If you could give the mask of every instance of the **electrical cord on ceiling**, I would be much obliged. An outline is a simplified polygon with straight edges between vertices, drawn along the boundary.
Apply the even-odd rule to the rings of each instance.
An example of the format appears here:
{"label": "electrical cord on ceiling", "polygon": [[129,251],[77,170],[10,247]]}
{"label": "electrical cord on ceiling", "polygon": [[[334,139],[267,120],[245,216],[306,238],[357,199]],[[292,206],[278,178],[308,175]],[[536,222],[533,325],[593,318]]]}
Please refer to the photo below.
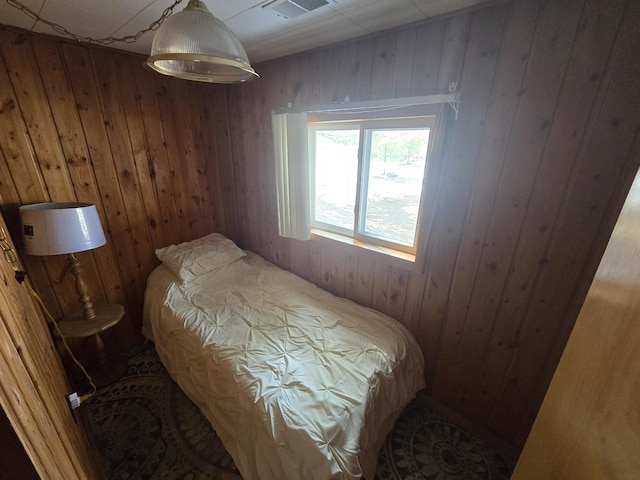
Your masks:
{"label": "electrical cord on ceiling", "polygon": [[18,283],[25,286],[30,294],[37,300],[42,310],[53,325],[56,332],[75,365],[78,366],[89,383],[91,387],[91,391],[80,396],[79,398],[80,404],[96,393],[97,388],[88,372],[74,354],[68,344],[65,337],[60,330],[57,321],[46,307],[41,297],[33,288],[27,278],[27,272],[17,269],[17,255],[15,251],[8,241],[4,228],[0,227],[0,248],[3,252],[6,262],[13,268],[15,278]]}

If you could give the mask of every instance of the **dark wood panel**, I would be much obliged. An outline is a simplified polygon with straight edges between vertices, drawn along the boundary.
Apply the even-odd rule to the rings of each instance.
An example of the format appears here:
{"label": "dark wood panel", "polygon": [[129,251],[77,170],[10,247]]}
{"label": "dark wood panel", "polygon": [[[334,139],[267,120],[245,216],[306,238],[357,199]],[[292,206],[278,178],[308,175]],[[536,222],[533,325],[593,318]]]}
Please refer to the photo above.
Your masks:
{"label": "dark wood panel", "polygon": [[[628,173],[638,166],[631,126],[640,107],[633,96],[625,108],[617,109],[633,88],[622,81],[613,82],[612,68],[621,69],[614,45],[623,45],[617,26],[629,4],[623,0],[605,5],[599,0],[519,1],[478,10],[259,65],[262,76],[258,83],[229,88],[228,100],[236,112],[229,115],[231,130],[241,131],[232,143],[238,216],[243,222],[238,241],[328,290],[385,312],[404,322],[417,338],[425,354],[429,395],[517,446],[522,444],[562,348],[570,331],[602,250],[621,204],[616,194],[628,187]],[[268,118],[272,108],[323,104],[349,97],[351,101],[445,92],[453,80],[463,92],[459,120],[449,117],[441,167],[429,187],[436,191],[423,271],[404,269],[386,258],[323,239],[301,242],[278,238],[273,189],[259,188],[255,173],[271,178],[272,147]],[[632,78],[630,73],[615,73],[615,79]],[[600,110],[606,97],[612,110]],[[626,22],[638,22],[636,12]]]}

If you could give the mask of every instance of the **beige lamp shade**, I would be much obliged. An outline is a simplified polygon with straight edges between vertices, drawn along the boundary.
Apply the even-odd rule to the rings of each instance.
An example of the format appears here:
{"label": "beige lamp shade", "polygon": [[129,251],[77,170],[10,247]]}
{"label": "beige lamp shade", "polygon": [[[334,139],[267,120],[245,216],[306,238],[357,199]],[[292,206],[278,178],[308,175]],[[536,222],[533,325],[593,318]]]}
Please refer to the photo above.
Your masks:
{"label": "beige lamp shade", "polygon": [[69,202],[48,202],[21,206],[19,210],[26,253],[30,255],[53,255],[74,253],[93,249],[105,245],[106,240],[95,205],[89,203]]}

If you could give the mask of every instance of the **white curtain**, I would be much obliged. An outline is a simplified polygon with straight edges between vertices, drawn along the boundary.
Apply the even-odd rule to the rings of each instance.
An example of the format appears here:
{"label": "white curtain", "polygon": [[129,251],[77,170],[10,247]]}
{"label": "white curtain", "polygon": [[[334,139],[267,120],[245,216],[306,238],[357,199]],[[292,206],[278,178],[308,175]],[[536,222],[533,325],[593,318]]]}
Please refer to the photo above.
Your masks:
{"label": "white curtain", "polygon": [[277,190],[279,232],[280,236],[303,240],[310,240],[310,210],[307,113],[283,113],[281,114],[272,114],[272,126],[274,145],[275,167]]}

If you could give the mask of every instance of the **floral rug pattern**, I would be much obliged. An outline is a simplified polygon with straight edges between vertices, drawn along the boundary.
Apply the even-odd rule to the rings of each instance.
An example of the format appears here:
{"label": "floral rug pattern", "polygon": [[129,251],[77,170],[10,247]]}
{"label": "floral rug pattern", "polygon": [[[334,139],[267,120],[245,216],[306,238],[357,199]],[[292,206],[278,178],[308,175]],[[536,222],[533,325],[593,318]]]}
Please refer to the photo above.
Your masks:
{"label": "floral rug pattern", "polygon": [[[153,479],[158,480],[188,479],[242,480],[240,474],[212,428],[196,406],[190,402],[170,377],[160,362],[152,344],[135,348],[128,360],[128,370],[125,376],[117,382],[100,390],[83,405],[83,412],[88,424],[89,434],[99,454],[105,477],[111,480]],[[459,428],[447,419],[426,407],[422,402],[415,400],[407,406],[389,435],[379,455],[376,480],[507,480],[514,465],[509,459]]]}

